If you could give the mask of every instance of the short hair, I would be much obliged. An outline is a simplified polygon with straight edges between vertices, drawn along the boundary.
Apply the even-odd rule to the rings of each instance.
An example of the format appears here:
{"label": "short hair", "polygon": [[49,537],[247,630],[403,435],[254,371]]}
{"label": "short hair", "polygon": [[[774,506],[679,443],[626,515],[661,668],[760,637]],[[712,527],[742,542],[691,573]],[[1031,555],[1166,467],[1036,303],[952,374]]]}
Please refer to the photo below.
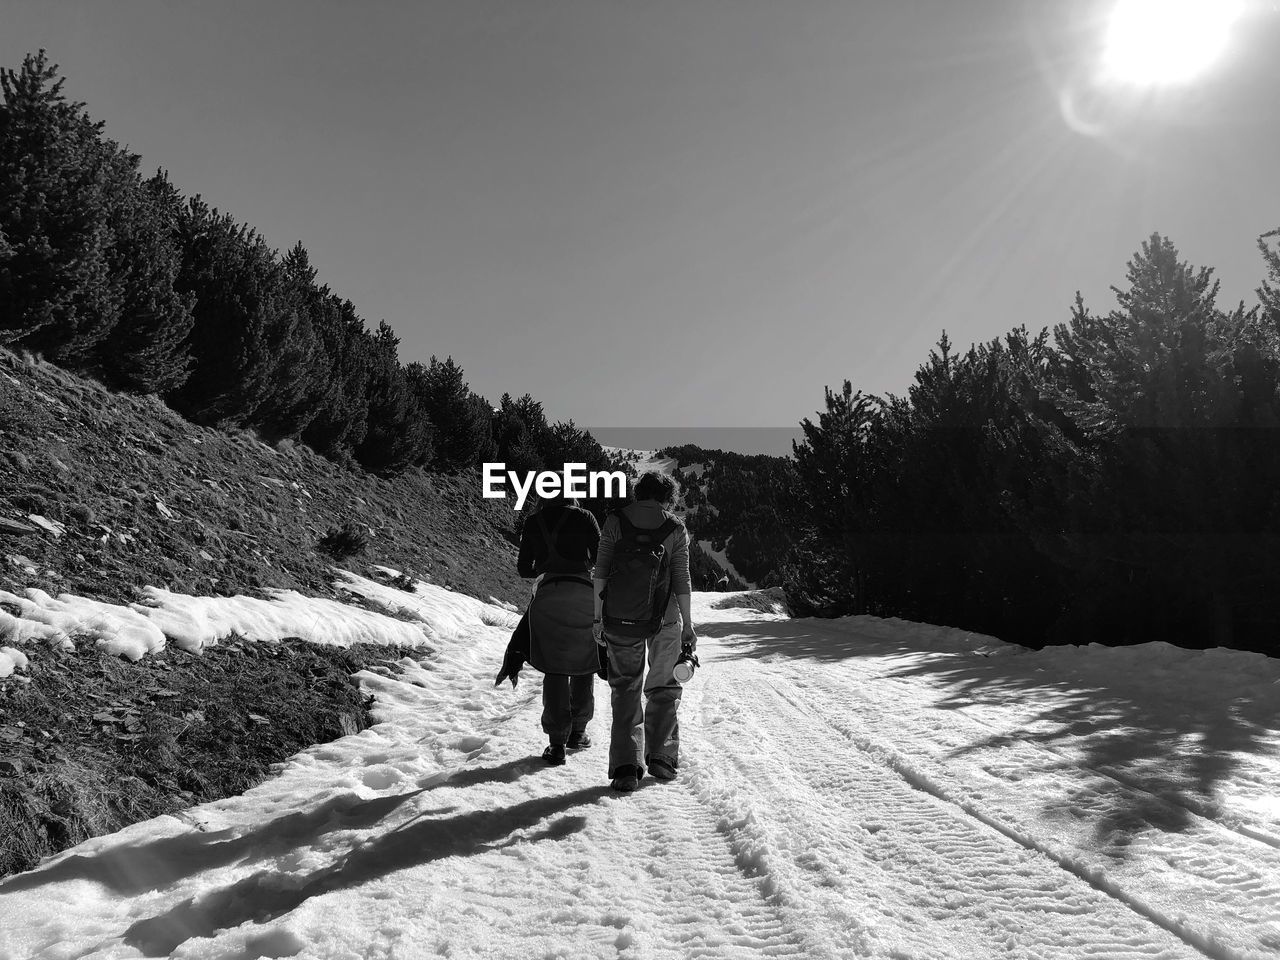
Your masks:
{"label": "short hair", "polygon": [[635,496],[637,500],[646,500],[651,499],[663,504],[674,504],[679,494],[679,486],[672,476],[652,471],[648,471],[638,479],[635,488]]}

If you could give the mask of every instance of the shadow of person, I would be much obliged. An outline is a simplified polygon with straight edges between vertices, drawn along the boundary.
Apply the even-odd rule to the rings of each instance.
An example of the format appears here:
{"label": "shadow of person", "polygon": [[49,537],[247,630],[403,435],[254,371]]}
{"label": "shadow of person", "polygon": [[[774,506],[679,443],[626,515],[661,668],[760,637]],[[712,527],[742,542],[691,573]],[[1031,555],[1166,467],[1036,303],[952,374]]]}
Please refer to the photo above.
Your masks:
{"label": "shadow of person", "polygon": [[214,832],[190,831],[140,844],[119,843],[89,854],[74,854],[0,882],[0,894],[13,893],[67,880],[83,879],[99,883],[124,896],[162,888],[182,878],[251,858],[260,859],[288,849],[310,845],[331,831],[368,829],[426,791],[444,786],[466,787],[491,782],[510,782],[542,765],[531,758],[520,758],[496,765],[438,771],[421,779],[418,788],[399,794],[365,799],[354,793],[343,793],[328,798],[318,806],[277,817],[245,831],[242,825]]}
{"label": "shadow of person", "polygon": [[[217,930],[235,927],[248,921],[265,924],[293,910],[311,898],[365,883],[404,869],[452,856],[470,856],[513,843],[563,839],[585,827],[585,816],[557,816],[608,796],[608,785],[599,785],[565,794],[532,799],[507,808],[475,810],[449,817],[416,818],[351,850],[335,862],[303,878],[263,870],[226,887],[182,902],[163,914],[135,922],[124,934],[124,943],[148,956],[167,956],[189,938],[210,936]],[[518,831],[533,829],[533,833],[516,838]]]}

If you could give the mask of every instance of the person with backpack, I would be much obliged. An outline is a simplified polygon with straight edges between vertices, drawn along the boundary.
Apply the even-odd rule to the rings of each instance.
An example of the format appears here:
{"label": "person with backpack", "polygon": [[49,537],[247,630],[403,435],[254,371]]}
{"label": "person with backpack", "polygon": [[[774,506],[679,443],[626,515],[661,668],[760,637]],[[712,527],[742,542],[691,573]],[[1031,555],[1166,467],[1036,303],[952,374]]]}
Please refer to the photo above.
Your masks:
{"label": "person with backpack", "polygon": [[640,477],[635,487],[635,501],[610,515],[603,525],[594,574],[595,615],[593,625],[596,642],[606,646],[608,656],[607,677],[611,688],[612,720],[608,773],[614,790],[634,791],[647,770],[656,779],[667,781],[676,778],[679,762],[678,710],[683,686],[672,673],[683,650],[691,657],[697,642],[690,611],[689,537],[685,526],[669,509],[676,502],[678,487],[671,477],[651,471]]}
{"label": "person with backpack", "polygon": [[514,689],[525,661],[543,673],[541,726],[549,741],[542,758],[550,765],[560,765],[566,762],[566,750],[584,750],[592,744],[586,728],[594,713],[594,679],[600,663],[592,632],[592,573],[601,532],[594,516],[567,497],[544,498],[537,511],[526,520],[522,531],[517,567],[522,578],[538,577],[530,603],[513,634],[494,686],[509,678]]}

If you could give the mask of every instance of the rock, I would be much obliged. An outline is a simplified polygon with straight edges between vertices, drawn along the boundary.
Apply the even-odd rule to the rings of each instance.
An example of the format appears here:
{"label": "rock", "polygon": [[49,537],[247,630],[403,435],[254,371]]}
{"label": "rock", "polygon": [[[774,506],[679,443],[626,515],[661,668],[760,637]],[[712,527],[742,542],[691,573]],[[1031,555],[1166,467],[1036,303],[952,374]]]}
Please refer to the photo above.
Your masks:
{"label": "rock", "polygon": [[36,533],[38,528],[22,521],[4,517],[0,517],[0,535],[19,536]]}
{"label": "rock", "polygon": [[57,521],[50,520],[38,514],[29,514],[28,519],[34,524],[48,533],[55,539],[60,539],[66,532],[65,525]]}
{"label": "rock", "polygon": [[6,555],[6,560],[12,565],[17,567],[30,576],[34,576],[38,574],[38,569],[35,562],[23,555]]}

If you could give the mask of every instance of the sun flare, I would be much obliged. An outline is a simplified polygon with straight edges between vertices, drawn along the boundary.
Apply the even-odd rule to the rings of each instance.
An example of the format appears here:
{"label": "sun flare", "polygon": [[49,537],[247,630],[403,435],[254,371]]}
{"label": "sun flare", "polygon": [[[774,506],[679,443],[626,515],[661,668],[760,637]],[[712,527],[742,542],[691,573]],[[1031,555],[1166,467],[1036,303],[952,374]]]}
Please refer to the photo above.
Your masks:
{"label": "sun flare", "polygon": [[1110,79],[1137,85],[1155,85],[1184,83],[1200,75],[1221,55],[1227,44],[1231,27],[1241,12],[1239,0],[1117,0],[1108,24],[1103,55],[1104,69]]}

